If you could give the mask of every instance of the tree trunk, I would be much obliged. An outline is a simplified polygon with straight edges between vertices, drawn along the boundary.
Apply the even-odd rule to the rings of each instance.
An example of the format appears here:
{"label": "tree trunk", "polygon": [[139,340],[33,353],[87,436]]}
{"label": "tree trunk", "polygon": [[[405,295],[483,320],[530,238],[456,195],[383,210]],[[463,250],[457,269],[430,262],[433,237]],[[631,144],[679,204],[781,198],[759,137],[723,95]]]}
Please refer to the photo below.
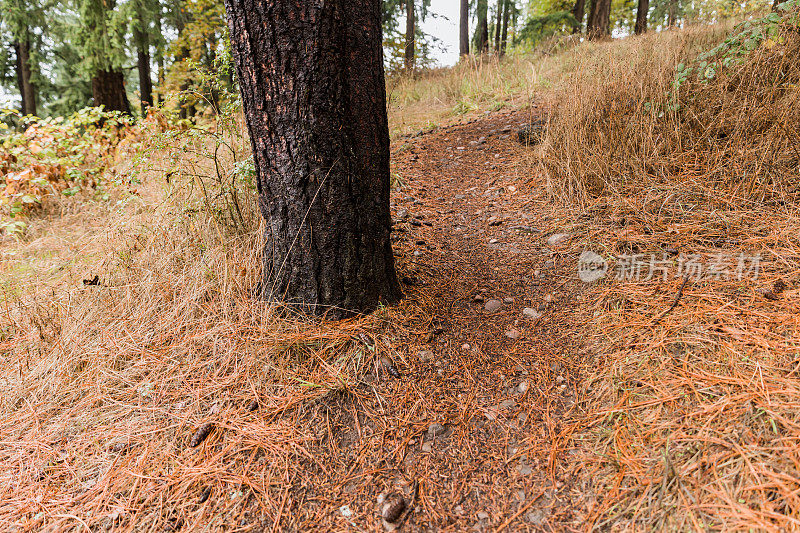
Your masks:
{"label": "tree trunk", "polygon": [[460,0],[460,25],[459,40],[460,56],[465,56],[469,55],[469,0]]}
{"label": "tree trunk", "polygon": [[494,31],[494,52],[499,55],[500,51],[500,44],[502,23],[503,9],[506,0],[497,0],[497,4],[496,9],[497,10]]}
{"label": "tree trunk", "polygon": [[[193,103],[186,101],[188,90],[190,86],[187,73],[179,86],[179,90],[182,96],[179,100],[179,119],[184,120],[195,115],[195,109]],[[183,33],[186,25],[185,16],[180,10],[176,14],[176,27],[179,38]],[[189,58],[189,50],[182,44],[175,53],[175,63],[179,63]],[[180,9],[181,3],[175,3],[176,9]]]}
{"label": "tree trunk", "polygon": [[668,9],[668,16],[667,27],[672,28],[677,25],[678,13],[678,5],[677,0],[669,0]]}
{"label": "tree trunk", "polygon": [[389,208],[389,141],[382,45],[381,0],[354,1],[348,0],[226,0],[232,47],[255,163],[260,209],[266,225],[261,294],[268,300],[278,300],[335,318],[374,310],[381,303],[393,303],[401,297],[390,241],[391,223]]}
{"label": "tree trunk", "polygon": [[502,56],[505,54],[507,46],[508,30],[508,26],[510,15],[512,0],[504,0],[504,9],[502,25],[502,29],[500,51],[500,55]]}
{"label": "tree trunk", "polygon": [[153,106],[153,96],[151,74],[151,61],[149,41],[149,37],[147,33],[136,28],[134,31],[134,37],[137,44],[137,62],[140,87],[141,113],[144,118],[148,108]]}
{"label": "tree trunk", "polygon": [[477,0],[477,16],[476,39],[476,48],[479,53],[484,53],[488,51],[489,44],[488,37],[488,0]]}
{"label": "tree trunk", "polygon": [[634,32],[636,35],[640,35],[646,32],[647,28],[649,5],[649,0],[638,0],[637,14],[636,19]]}
{"label": "tree trunk", "polygon": [[576,1],[572,10],[572,13],[577,22],[577,26],[575,26],[572,33],[574,34],[581,33],[583,25],[583,21],[585,16],[585,0],[576,0]]}
{"label": "tree trunk", "polygon": [[[154,59],[156,67],[156,77],[157,85],[154,92],[153,99],[155,105],[158,105],[162,99],[162,93],[164,89],[164,47],[163,40],[159,38],[156,42]],[[161,19],[162,15],[161,7],[159,2],[158,14],[154,17],[154,31],[156,36],[163,36],[162,23]]]}
{"label": "tree trunk", "polygon": [[406,0],[406,28],[405,51],[405,68],[408,73],[413,73],[415,66],[415,21],[414,0]]}
{"label": "tree trunk", "polygon": [[36,88],[32,81],[32,69],[30,55],[30,41],[18,41],[14,43],[14,47],[16,55],[16,64],[18,88],[21,96],[21,113],[24,115],[37,115],[37,99]]}
{"label": "tree trunk", "polygon": [[106,111],[120,111],[130,115],[130,105],[125,91],[123,75],[121,71],[109,70],[98,70],[92,79],[92,88],[94,103],[95,106],[104,106]]}
{"label": "tree trunk", "polygon": [[590,40],[597,40],[607,38],[610,34],[610,22],[611,0],[593,0],[591,6],[589,17],[587,23],[587,35]]}

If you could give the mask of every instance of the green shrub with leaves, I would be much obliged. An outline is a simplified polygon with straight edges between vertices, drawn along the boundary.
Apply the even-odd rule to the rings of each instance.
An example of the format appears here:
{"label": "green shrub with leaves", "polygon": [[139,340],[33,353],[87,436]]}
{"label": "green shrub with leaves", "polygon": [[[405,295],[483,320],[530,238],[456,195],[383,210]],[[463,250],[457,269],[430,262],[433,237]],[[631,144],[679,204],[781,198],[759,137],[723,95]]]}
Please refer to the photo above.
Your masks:
{"label": "green shrub with leaves", "polygon": [[127,138],[129,143],[138,136],[131,117],[115,112],[106,112],[99,108],[84,108],[67,118],[62,117],[40,118],[28,116],[24,117],[16,110],[0,109],[0,203],[0,228],[7,233],[21,234],[25,227],[24,218],[34,213],[48,197],[72,196],[82,191],[90,191],[100,199],[107,199],[106,187],[111,179],[106,172],[114,160],[120,143]]}
{"label": "green shrub with leaves", "polygon": [[678,65],[673,88],[674,95],[678,92],[688,79],[695,77],[700,82],[708,81],[717,77],[721,70],[742,64],[749,54],[761,46],[770,49],[777,44],[784,44],[785,40],[784,30],[789,24],[797,27],[800,20],[800,15],[797,9],[800,5],[800,0],[789,0],[776,6],[776,10],[759,19],[746,21],[736,26],[727,38],[717,46],[701,54],[690,64],[682,63]]}
{"label": "green shrub with leaves", "polygon": [[255,226],[255,170],[246,127],[243,123],[240,98],[227,81],[230,75],[224,68],[231,63],[225,57],[219,56],[219,67],[212,71],[197,64],[192,64],[195,69],[192,75],[197,84],[191,89],[173,94],[179,101],[202,100],[207,113],[193,120],[180,119],[179,113],[165,106],[150,112],[160,123],[161,132],[150,136],[148,143],[140,153],[135,164],[134,175],[146,171],[158,173],[174,191],[184,197],[184,209],[187,214],[202,212],[211,217],[224,228],[236,232],[250,232]]}

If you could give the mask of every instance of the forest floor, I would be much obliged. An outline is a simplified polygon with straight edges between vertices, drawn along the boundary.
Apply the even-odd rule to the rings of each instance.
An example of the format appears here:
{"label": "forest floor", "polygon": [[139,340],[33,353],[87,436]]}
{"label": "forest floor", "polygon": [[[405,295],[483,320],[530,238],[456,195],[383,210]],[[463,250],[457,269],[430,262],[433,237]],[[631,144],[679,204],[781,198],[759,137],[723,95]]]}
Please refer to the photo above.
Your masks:
{"label": "forest floor", "polygon": [[[400,184],[392,194],[397,256],[408,302],[417,303],[428,321],[412,327],[420,335],[404,340],[402,356],[396,363],[401,377],[393,380],[389,374],[369,386],[357,404],[359,422],[344,408],[339,423],[352,434],[341,441],[350,443],[346,465],[363,461],[373,466],[369,475],[384,479],[383,486],[353,484],[335,502],[354,510],[353,522],[368,530],[374,522],[376,494],[402,490],[410,500],[412,487],[418,484],[418,497],[407,523],[412,530],[547,530],[574,519],[574,509],[564,503],[575,497],[575,482],[565,471],[566,454],[555,450],[554,443],[582,391],[581,380],[587,358],[582,349],[581,297],[584,287],[577,277],[577,256],[559,251],[568,235],[558,236],[569,216],[549,201],[542,186],[521,175],[528,149],[518,144],[516,131],[531,120],[529,113],[496,113],[395,142],[393,152],[393,171]],[[405,438],[389,446],[391,461],[382,464],[387,429],[406,426]],[[359,437],[359,426],[373,427],[372,437]],[[343,526],[344,517],[332,515],[333,525]]]}
{"label": "forest floor", "polygon": [[[25,238],[4,240],[0,254],[0,531],[403,531],[794,530],[800,528],[800,303],[800,214],[792,188],[752,198],[708,180],[704,167],[650,176],[624,169],[598,193],[572,198],[552,163],[580,163],[580,155],[602,164],[609,152],[590,143],[608,136],[584,137],[584,115],[551,115],[543,146],[523,146],[516,130],[551,109],[552,90],[523,93],[538,77],[520,57],[511,62],[452,73],[454,80],[487,79],[485,96],[515,71],[516,87],[501,106],[487,98],[478,99],[495,111],[453,118],[453,101],[428,117],[423,100],[395,112],[409,116],[394,123],[392,150],[392,240],[405,299],[366,316],[335,322],[299,317],[251,298],[260,276],[261,230],[253,202],[234,228],[194,185],[214,184],[210,164],[235,169],[247,156],[242,128],[220,134],[237,155],[223,161],[202,135],[149,152],[141,182],[117,187],[108,203],[80,197],[59,200],[48,216],[32,217]],[[632,68],[632,56],[648,59],[667,42],[681,47],[689,32],[669,32],[587,48],[588,65]],[[610,269],[607,278],[584,284],[578,276],[579,258],[585,250],[598,253]],[[609,84],[574,100],[613,106],[620,89],[637,86],[616,73]],[[419,83],[432,91],[447,88],[445,72]],[[575,151],[554,152],[554,144],[575,132]],[[797,151],[786,145],[787,176],[795,172]],[[158,137],[154,123],[144,123],[143,136]],[[124,156],[116,172],[125,177],[130,161]],[[576,82],[564,75],[568,96]],[[580,73],[582,63],[564,60]]]}
{"label": "forest floor", "polygon": [[[131,289],[157,272],[169,272],[169,255],[193,247],[191,239],[182,244],[153,227],[151,205],[163,204],[162,196],[140,186],[142,207],[131,204],[131,220],[90,210],[43,223],[39,238],[5,248],[4,276],[12,293],[39,290],[44,295],[9,313],[22,332],[24,320],[30,320],[29,346],[44,342],[38,356],[7,339],[5,347],[20,354],[1,360],[8,372],[0,459],[10,466],[0,517],[8,527],[24,530],[63,530],[82,524],[93,530],[153,530],[239,527],[244,530],[381,530],[381,501],[403,493],[410,508],[404,529],[421,531],[562,529],[567,523],[580,528],[575,503],[582,498],[560,439],[564,423],[580,399],[587,356],[583,350],[582,284],[576,276],[576,255],[562,250],[570,214],[549,200],[543,184],[525,166],[530,149],[519,145],[515,131],[532,117],[526,111],[500,111],[396,140],[392,149],[394,244],[405,296],[400,305],[365,320],[332,325],[319,334],[334,350],[358,346],[374,353],[344,387],[306,387],[339,363],[321,361],[310,325],[288,326],[287,339],[264,337],[264,322],[238,322],[214,309],[213,298],[197,296],[185,307],[178,293],[199,274],[185,273],[186,279],[157,278],[153,289]],[[290,351],[310,346],[309,359],[264,382],[261,368],[282,366],[285,342]],[[205,420],[220,428],[199,444],[187,444]],[[79,287],[97,271],[99,286]],[[203,354],[220,351],[211,367]],[[241,361],[238,352],[248,352],[252,360]],[[66,289],[67,300],[51,299]]]}

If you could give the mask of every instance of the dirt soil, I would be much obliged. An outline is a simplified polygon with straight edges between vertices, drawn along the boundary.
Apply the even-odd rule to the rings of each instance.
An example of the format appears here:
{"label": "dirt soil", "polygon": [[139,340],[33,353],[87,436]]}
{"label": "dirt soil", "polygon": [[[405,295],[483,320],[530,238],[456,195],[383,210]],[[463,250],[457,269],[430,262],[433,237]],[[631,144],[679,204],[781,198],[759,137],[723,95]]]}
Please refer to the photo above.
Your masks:
{"label": "dirt soil", "polygon": [[410,337],[397,342],[403,348],[391,362],[384,357],[358,390],[322,404],[307,415],[328,425],[327,446],[311,451],[327,470],[316,482],[336,484],[335,496],[326,502],[317,490],[298,491],[306,501],[295,501],[287,527],[353,530],[381,530],[381,502],[399,494],[414,507],[403,517],[402,529],[413,531],[529,531],[570,529],[577,524],[567,502],[575,499],[577,483],[566,474],[568,458],[555,445],[565,420],[581,396],[581,373],[587,358],[582,352],[581,282],[577,279],[577,258],[558,251],[569,236],[557,232],[569,215],[549,204],[542,185],[530,176],[517,175],[530,148],[518,144],[516,131],[531,118],[525,112],[498,114],[399,140],[393,144],[393,172],[400,185],[392,194],[395,246],[406,299],[402,305],[422,311],[409,324]]}

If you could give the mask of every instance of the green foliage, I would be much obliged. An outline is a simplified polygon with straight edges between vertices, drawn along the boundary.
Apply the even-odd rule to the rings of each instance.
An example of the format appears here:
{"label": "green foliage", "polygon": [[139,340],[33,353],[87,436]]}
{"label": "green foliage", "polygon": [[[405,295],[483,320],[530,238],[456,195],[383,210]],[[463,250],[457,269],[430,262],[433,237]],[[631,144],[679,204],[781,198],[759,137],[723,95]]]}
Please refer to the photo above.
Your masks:
{"label": "green foliage", "polygon": [[579,27],[579,23],[575,18],[571,11],[558,11],[549,14],[528,19],[528,20],[520,31],[519,36],[521,40],[535,44],[555,34],[571,32],[574,28]]}
{"label": "green foliage", "polygon": [[[0,220],[6,231],[18,232],[25,225],[9,220],[30,214],[43,203],[44,198],[60,195],[72,196],[82,191],[91,191],[98,199],[108,198],[105,189],[111,183],[104,172],[114,159],[116,149],[122,139],[131,133],[132,119],[116,112],[108,113],[99,108],[84,108],[65,119],[61,117],[52,118],[22,117],[17,110],[3,109],[0,113],[0,177]],[[14,130],[9,124],[17,125]]]}
{"label": "green foliage", "polygon": [[117,70],[124,66],[127,59],[126,48],[126,32],[128,23],[122,11],[115,9],[116,4],[115,0],[76,0],[77,10],[80,17],[80,23],[73,28],[75,42],[83,58],[82,64],[86,72],[90,77],[96,72],[102,70]]}
{"label": "green foliage", "polygon": [[[197,98],[203,95],[218,94],[218,111],[208,120],[195,123],[181,118],[174,109],[163,107],[158,112],[168,124],[161,133],[151,136],[146,147],[136,156],[135,173],[152,170],[154,161],[165,162],[161,169],[170,185],[188,196],[185,208],[187,214],[202,212],[211,217],[228,230],[245,233],[252,230],[254,223],[250,217],[254,210],[248,205],[256,196],[255,169],[246,128],[241,122],[241,102],[237,92],[229,87],[227,81],[228,73],[221,68],[213,70],[194,64],[192,75],[196,85],[178,96],[182,99]],[[230,64],[225,58],[220,58],[220,64]]]}
{"label": "green foliage", "polygon": [[[744,22],[736,26],[729,36],[719,45],[701,54],[689,65],[682,63],[678,65],[673,84],[673,101],[676,101],[680,89],[688,80],[693,79],[703,83],[714,79],[725,69],[742,63],[748,54],[762,46],[771,47],[782,42],[781,27],[786,23],[781,14],[795,10],[800,6],[800,0],[789,0],[777,6],[777,12],[772,12],[761,18]],[[800,15],[795,14],[791,23],[797,26]]]}

